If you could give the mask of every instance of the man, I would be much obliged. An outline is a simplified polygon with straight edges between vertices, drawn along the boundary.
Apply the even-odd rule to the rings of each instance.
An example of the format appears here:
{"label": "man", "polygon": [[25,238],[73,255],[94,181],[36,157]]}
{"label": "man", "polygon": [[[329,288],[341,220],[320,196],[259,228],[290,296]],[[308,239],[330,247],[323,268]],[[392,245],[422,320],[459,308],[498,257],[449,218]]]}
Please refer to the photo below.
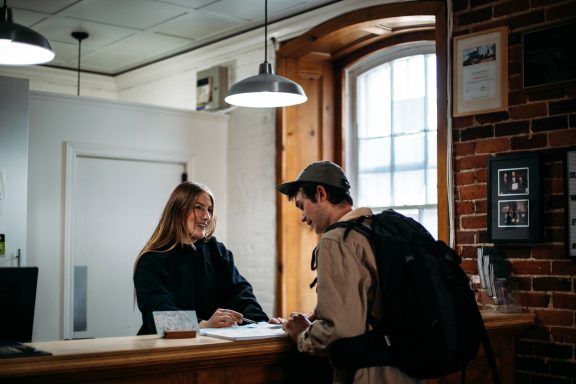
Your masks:
{"label": "man", "polygon": [[[340,166],[328,161],[319,161],[305,167],[294,181],[278,185],[277,190],[286,195],[301,211],[301,221],[311,226],[315,233],[322,235],[313,255],[316,259],[317,271],[317,306],[311,315],[293,313],[283,327],[297,345],[299,351],[316,355],[327,355],[327,347],[335,340],[363,334],[370,329],[369,317],[380,321],[383,317],[375,256],[367,238],[356,231],[351,231],[344,242],[344,228],[336,228],[326,232],[329,226],[338,221],[344,221],[373,214],[369,208],[353,209],[353,201],[349,192],[350,186],[347,178]],[[361,368],[352,374],[350,378],[346,376],[350,372],[334,369],[334,383],[389,383],[400,384],[421,382],[406,375],[395,367],[389,366]]]}

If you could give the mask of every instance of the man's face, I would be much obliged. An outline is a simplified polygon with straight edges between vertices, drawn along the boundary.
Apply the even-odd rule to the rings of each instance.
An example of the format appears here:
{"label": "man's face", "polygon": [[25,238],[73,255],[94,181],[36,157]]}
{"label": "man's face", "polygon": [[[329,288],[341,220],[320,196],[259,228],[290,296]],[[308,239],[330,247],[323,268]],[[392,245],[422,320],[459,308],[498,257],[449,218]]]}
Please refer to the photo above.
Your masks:
{"label": "man's face", "polygon": [[300,189],[297,193],[294,199],[296,207],[301,210],[301,221],[306,223],[313,229],[316,234],[322,234],[330,224],[327,210],[330,206],[325,203],[327,202],[325,192],[322,187],[322,190],[316,192],[316,202],[314,202],[304,195],[304,194]]}

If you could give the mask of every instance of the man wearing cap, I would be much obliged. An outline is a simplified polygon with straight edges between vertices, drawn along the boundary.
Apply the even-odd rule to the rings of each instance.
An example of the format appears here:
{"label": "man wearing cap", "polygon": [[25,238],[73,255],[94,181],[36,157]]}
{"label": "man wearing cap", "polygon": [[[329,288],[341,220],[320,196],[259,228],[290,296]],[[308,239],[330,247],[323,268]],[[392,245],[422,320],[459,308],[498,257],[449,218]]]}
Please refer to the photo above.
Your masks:
{"label": "man wearing cap", "polygon": [[[327,347],[335,340],[363,334],[370,328],[369,317],[379,320],[383,318],[375,256],[366,237],[356,231],[351,231],[344,242],[344,228],[336,228],[326,232],[327,228],[333,223],[373,215],[369,208],[353,209],[353,200],[349,192],[350,187],[347,177],[339,166],[329,161],[319,161],[306,166],[294,181],[278,185],[277,190],[286,195],[301,211],[301,221],[309,225],[317,234],[322,235],[313,253],[313,265],[317,265],[317,306],[312,314],[293,313],[283,327],[298,347],[299,351],[316,355],[327,355]],[[411,378],[393,366],[380,366],[359,369],[353,372],[334,369],[334,383],[391,383],[398,384],[417,383],[421,381]]]}

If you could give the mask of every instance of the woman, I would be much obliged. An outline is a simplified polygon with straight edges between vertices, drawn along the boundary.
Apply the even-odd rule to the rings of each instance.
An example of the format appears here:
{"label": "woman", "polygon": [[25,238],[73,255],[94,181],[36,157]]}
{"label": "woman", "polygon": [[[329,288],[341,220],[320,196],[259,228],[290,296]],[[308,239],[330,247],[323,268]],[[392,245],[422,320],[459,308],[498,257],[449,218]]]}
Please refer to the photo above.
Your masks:
{"label": "woman", "polygon": [[195,310],[201,328],[208,327],[225,327],[243,323],[243,317],[255,321],[267,321],[268,318],[254,296],[251,285],[239,272],[234,264],[232,253],[212,236],[215,230],[214,197],[207,187],[191,182],[184,182],[175,188],[166,205],[156,229],[140,253],[135,263],[134,281],[138,306],[142,314],[143,324],[137,335],[156,333],[153,317],[153,311]]}

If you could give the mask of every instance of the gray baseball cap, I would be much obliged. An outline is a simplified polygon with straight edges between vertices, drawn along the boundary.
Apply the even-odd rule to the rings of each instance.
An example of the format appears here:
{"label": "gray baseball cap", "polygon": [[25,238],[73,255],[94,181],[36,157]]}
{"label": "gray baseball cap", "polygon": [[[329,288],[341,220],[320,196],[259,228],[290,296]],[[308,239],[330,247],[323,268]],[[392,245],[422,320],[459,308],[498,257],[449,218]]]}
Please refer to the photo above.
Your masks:
{"label": "gray baseball cap", "polygon": [[287,195],[293,188],[304,182],[320,183],[338,188],[348,193],[349,193],[350,185],[348,180],[342,168],[336,164],[330,161],[323,160],[323,161],[314,162],[304,168],[294,181],[280,184],[275,188],[282,193]]}

